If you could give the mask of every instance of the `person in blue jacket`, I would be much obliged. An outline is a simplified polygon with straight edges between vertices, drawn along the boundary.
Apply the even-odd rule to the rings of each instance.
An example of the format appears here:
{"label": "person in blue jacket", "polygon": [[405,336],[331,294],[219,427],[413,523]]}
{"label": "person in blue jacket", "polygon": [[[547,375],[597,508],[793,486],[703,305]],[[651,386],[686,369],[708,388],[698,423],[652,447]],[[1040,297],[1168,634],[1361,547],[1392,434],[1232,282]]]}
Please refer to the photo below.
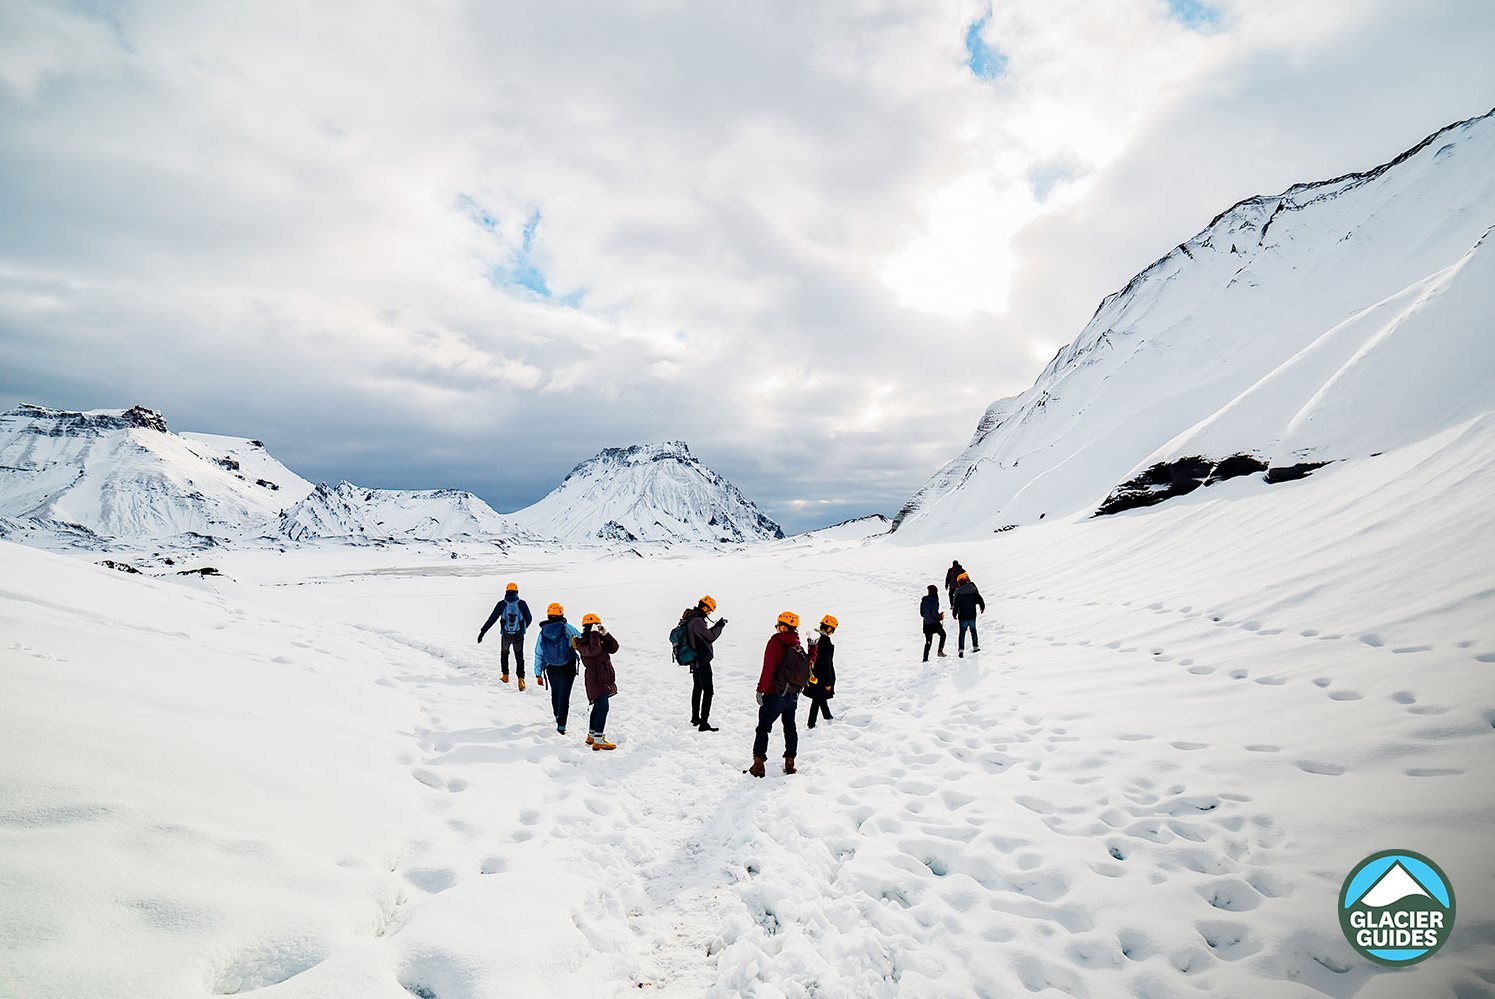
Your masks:
{"label": "person in blue jacket", "polygon": [[501,681],[507,685],[510,677],[509,659],[511,649],[517,662],[517,684],[520,691],[526,690],[523,646],[525,631],[532,622],[532,614],[526,602],[519,597],[519,588],[517,582],[509,582],[503,599],[498,602],[479,632],[478,642],[481,643],[486,633],[497,621],[501,626]]}
{"label": "person in blue jacket", "polygon": [[563,605],[554,601],[547,609],[547,619],[540,626],[534,649],[534,673],[538,684],[549,687],[558,734],[565,735],[569,711],[569,701],[577,673],[577,654],[572,643],[581,633],[566,621]]}
{"label": "person in blue jacket", "polygon": [[921,601],[920,610],[923,626],[924,642],[923,661],[928,662],[934,635],[939,635],[938,657],[946,657],[944,649],[947,636],[942,622],[944,616],[940,609],[938,591],[936,585],[930,584],[927,593]]}

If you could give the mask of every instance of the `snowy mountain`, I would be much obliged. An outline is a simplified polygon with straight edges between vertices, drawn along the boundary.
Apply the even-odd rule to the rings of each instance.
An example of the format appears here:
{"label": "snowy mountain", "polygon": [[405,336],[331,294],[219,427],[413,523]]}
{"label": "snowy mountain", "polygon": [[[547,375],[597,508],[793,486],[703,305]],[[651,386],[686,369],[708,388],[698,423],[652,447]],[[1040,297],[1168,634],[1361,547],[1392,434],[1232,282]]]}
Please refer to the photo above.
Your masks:
{"label": "snowy mountain", "polygon": [[344,481],[333,487],[320,483],[310,494],[280,514],[276,532],[290,540],[300,542],[330,540],[360,542],[508,537],[518,533],[516,526],[470,492],[453,489],[423,490],[368,489]]}
{"label": "snowy mountain", "polygon": [[266,521],[311,491],[312,486],[269,455],[262,442],[211,435],[172,433],[159,413],[137,406],[127,410],[64,411],[23,404],[0,417],[0,531],[21,541],[38,532],[78,543],[105,538],[154,540],[191,535],[219,537],[237,534],[250,524]]}
{"label": "snowy mountain", "polygon": [[1495,112],[1444,128],[1382,167],[1239,202],[1105,299],[1080,335],[1057,354],[1028,391],[991,404],[968,446],[910,499],[894,523],[904,538],[987,532],[1055,517],[1108,513],[1154,503],[1236,475],[1257,475],[1270,483],[1300,477],[1329,462],[1367,458],[1466,422],[1495,407],[1495,339],[1488,334],[1495,298]]}
{"label": "snowy mountain", "polygon": [[674,542],[731,543],[782,538],[782,529],[758,510],[732,483],[696,460],[684,442],[677,442],[606,449],[575,467],[557,488],[537,503],[509,515],[514,522],[535,534],[571,541]]}
{"label": "snowy mountain", "polygon": [[793,536],[790,541],[809,540],[846,542],[861,541],[888,533],[891,523],[887,517],[881,514],[874,514],[846,520],[829,526],[808,531]]}

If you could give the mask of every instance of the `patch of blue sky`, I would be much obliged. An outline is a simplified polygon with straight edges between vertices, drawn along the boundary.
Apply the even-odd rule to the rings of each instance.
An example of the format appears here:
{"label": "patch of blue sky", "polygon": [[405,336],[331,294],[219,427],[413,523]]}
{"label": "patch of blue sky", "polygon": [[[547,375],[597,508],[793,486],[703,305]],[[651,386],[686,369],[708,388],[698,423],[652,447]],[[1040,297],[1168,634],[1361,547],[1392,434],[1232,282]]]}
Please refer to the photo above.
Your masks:
{"label": "patch of blue sky", "polygon": [[1217,26],[1221,17],[1220,10],[1202,0],[1167,0],[1170,16],[1188,27],[1198,30],[1204,30]]}
{"label": "patch of blue sky", "polygon": [[966,64],[976,78],[986,81],[998,79],[1005,74],[1008,61],[1007,57],[998,49],[988,44],[983,37],[984,30],[991,20],[992,13],[989,7],[982,17],[972,23],[967,29],[965,36],[965,47],[967,54]]}
{"label": "patch of blue sky", "polygon": [[[490,282],[498,287],[510,290],[521,289],[545,301],[572,308],[580,307],[585,295],[585,288],[578,288],[564,295],[557,295],[533,258],[534,241],[542,218],[541,212],[537,208],[531,215],[523,228],[519,247],[514,251],[509,262],[492,268],[488,276]],[[458,206],[467,213],[474,223],[487,231],[497,233],[497,221],[468,196],[464,195],[458,199]]]}
{"label": "patch of blue sky", "polygon": [[1074,174],[1069,168],[1058,165],[1045,165],[1034,169],[1027,178],[1035,199],[1041,203],[1045,201],[1056,186],[1074,179]]}

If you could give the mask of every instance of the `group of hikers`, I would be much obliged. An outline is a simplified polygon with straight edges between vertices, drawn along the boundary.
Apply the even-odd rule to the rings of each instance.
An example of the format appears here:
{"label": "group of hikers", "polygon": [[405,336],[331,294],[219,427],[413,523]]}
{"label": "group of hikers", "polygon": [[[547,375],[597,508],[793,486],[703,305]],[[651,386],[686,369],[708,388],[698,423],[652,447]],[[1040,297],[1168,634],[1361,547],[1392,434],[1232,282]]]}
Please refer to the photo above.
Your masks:
{"label": "group of hikers", "polygon": [[[780,613],[766,647],[757,692],[759,719],[753,746],[753,762],[745,773],[764,777],[769,737],[775,722],[781,723],[785,740],[784,773],[795,774],[798,734],[795,715],[801,693],[807,695],[811,704],[807,727],[814,728],[819,717],[832,720],[828,701],[835,696],[834,634],[839,624],[835,616],[825,614],[805,650],[798,633],[801,617],[791,610]],[[617,748],[604,735],[610,697],[617,694],[616,674],[610,657],[620,646],[595,613],[584,614],[580,632],[566,620],[563,604],[550,603],[534,644],[532,664],[535,682],[549,688],[557,733],[565,735],[572,692],[580,663],[591,714],[586,742],[595,752]],[[691,725],[702,733],[720,731],[709,722],[714,690],[712,670],[714,647],[728,621],[724,618],[709,622],[718,604],[709,593],[685,611],[670,637],[674,661],[689,668],[692,678]],[[526,690],[523,641],[534,616],[512,581],[479,631],[479,644],[495,624],[499,624],[501,682],[510,683],[510,656],[515,660],[518,690]]]}
{"label": "group of hikers", "polygon": [[[814,728],[819,718],[832,720],[829,704],[835,693],[834,639],[839,621],[829,613],[822,618],[806,648],[799,634],[800,616],[786,610],[779,614],[765,648],[756,694],[759,712],[748,775],[765,777],[769,737],[776,723],[782,726],[784,741],[784,774],[795,774],[798,737],[796,714],[801,693],[809,698],[808,728]],[[580,631],[567,621],[562,603],[550,603],[533,646],[533,673],[536,683],[549,689],[557,733],[566,734],[571,696],[579,669],[591,710],[586,744],[596,752],[617,748],[604,736],[610,700],[619,691],[611,657],[620,647],[596,613],[584,614]],[[709,593],[685,611],[669,637],[675,662],[689,669],[692,679],[690,725],[701,732],[719,732],[710,720],[714,692],[713,673],[714,647],[728,622],[724,617],[710,622],[718,604]],[[510,655],[515,659],[518,690],[526,690],[524,640],[534,618],[515,581],[511,582],[478,633],[479,644],[494,625],[499,624],[501,682],[510,683]],[[964,657],[967,632],[974,652],[980,652],[975,620],[985,609],[984,599],[964,568],[955,560],[946,574],[945,589],[950,607],[958,623],[958,654]],[[924,637],[923,662],[928,662],[933,638],[939,637],[937,656],[945,657],[946,634],[938,587],[930,584],[920,606]]]}
{"label": "group of hikers", "polygon": [[[973,652],[980,652],[976,626],[977,614],[985,612],[985,603],[977,587],[959,561],[955,559],[946,574],[945,585],[949,605],[958,623],[958,656],[964,658],[966,633],[970,634]],[[945,657],[946,633],[944,627],[945,614],[940,609],[939,589],[931,583],[920,607],[924,638],[923,662],[928,662],[932,643],[935,636],[939,638],[937,657]]]}

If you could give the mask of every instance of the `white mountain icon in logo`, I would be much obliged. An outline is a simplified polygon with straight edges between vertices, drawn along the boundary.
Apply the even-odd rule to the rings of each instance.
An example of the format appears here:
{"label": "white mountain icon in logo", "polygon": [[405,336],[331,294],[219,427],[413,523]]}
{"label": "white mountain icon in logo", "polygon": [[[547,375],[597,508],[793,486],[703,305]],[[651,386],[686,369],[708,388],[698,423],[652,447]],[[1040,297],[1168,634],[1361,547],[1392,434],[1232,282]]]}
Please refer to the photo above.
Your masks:
{"label": "white mountain icon in logo", "polygon": [[1400,862],[1395,862],[1359,900],[1362,905],[1378,908],[1388,906],[1404,898],[1415,895],[1431,898],[1428,892],[1406,870]]}

